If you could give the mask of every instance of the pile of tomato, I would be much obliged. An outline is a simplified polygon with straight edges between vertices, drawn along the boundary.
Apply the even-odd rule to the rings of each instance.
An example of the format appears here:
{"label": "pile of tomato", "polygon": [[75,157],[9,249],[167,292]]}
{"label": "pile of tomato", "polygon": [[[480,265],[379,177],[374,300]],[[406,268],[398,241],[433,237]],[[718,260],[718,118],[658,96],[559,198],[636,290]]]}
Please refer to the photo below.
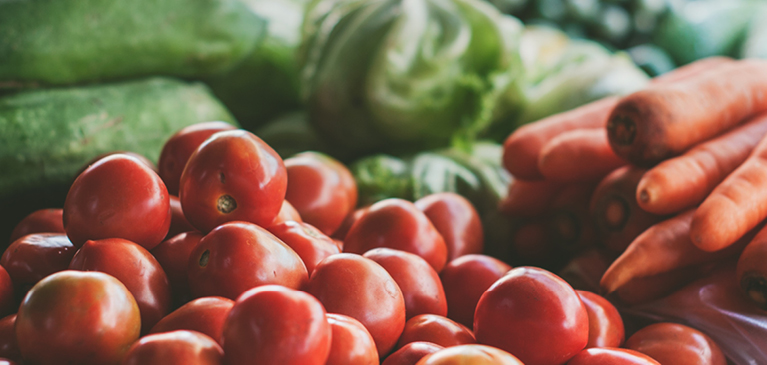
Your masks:
{"label": "pile of tomato", "polygon": [[720,350],[706,335],[685,326],[660,323],[637,332],[624,344],[623,320],[614,306],[597,294],[575,290],[552,272],[533,267],[515,267],[483,254],[483,231],[477,212],[467,200],[451,192],[431,195],[414,202],[390,198],[357,210],[357,188],[346,166],[327,156],[309,151],[284,160],[257,136],[221,122],[194,125],[176,133],[164,146],[157,166],[131,153],[117,153],[96,159],[74,180],[63,208],[37,211],[18,224],[0,263],[0,315],[0,364],[299,364],[303,365],[370,364],[525,364],[529,365],[586,364],[672,364],[681,357],[700,360],[684,364],[726,364]]}

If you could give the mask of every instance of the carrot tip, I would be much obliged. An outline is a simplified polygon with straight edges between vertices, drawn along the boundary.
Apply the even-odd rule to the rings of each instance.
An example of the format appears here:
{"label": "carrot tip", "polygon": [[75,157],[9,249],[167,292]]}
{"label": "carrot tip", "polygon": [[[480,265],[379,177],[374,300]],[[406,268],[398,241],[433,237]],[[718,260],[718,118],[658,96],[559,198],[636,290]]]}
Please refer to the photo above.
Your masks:
{"label": "carrot tip", "polygon": [[610,119],[607,125],[607,129],[611,140],[617,144],[626,146],[632,144],[636,136],[636,124],[633,119],[622,115],[617,115]]}
{"label": "carrot tip", "polygon": [[643,203],[648,203],[650,199],[650,195],[648,191],[646,190],[641,190],[639,196],[639,200]]}

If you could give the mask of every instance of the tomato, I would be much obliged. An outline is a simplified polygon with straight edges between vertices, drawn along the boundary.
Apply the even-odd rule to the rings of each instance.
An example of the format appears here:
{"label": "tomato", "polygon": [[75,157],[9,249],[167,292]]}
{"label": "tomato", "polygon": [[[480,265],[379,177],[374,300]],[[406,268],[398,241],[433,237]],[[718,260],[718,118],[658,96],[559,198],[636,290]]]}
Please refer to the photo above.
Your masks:
{"label": "tomato", "polygon": [[515,365],[525,365],[513,355],[507,352],[497,348],[489,346],[473,344],[463,345],[446,348],[432,354],[426,356],[419,361],[416,365]]}
{"label": "tomato", "polygon": [[588,342],[589,322],[587,311],[576,292],[561,278],[543,269],[532,267],[518,267],[510,271],[490,287],[480,298],[475,312],[474,331],[478,343],[497,347],[513,354],[527,365],[552,365],[564,363],[583,349]]}
{"label": "tomato", "polygon": [[288,187],[285,199],[294,206],[306,223],[313,225],[326,234],[330,235],[338,229],[348,214],[354,210],[357,202],[357,188],[356,183],[350,171],[342,164],[329,156],[316,152],[309,151],[298,154],[285,160],[285,165],[288,176]]}
{"label": "tomato", "polygon": [[9,274],[3,266],[0,266],[0,316],[4,316],[13,313],[16,309],[16,303],[14,296],[14,287],[11,278]]}
{"label": "tomato", "polygon": [[342,252],[332,239],[309,224],[292,221],[285,222],[271,226],[268,230],[283,242],[293,249],[301,258],[310,276],[318,263],[327,257]]}
{"label": "tomato", "polygon": [[74,256],[68,268],[75,270],[104,272],[120,280],[135,298],[141,314],[142,333],[146,333],[164,316],[170,311],[171,302],[170,287],[167,277],[157,260],[144,248],[130,241],[118,238],[114,238],[86,242]]}
{"label": "tomato", "polygon": [[170,197],[171,217],[171,222],[170,226],[166,239],[170,238],[184,232],[197,231],[188,221],[184,215],[179,198],[175,196],[171,195]]}
{"label": "tomato", "polygon": [[159,175],[166,185],[170,194],[178,194],[180,178],[188,160],[193,153],[204,141],[217,132],[236,129],[235,127],[227,123],[219,121],[198,123],[184,128],[177,132],[167,140],[161,151],[158,163]]}
{"label": "tomato", "polygon": [[460,345],[476,343],[474,335],[468,328],[443,316],[429,314],[425,314],[414,317],[407,321],[405,327],[397,345],[400,348],[409,343],[421,341],[434,343],[443,347],[450,347]]}
{"label": "tomato", "polygon": [[444,192],[428,195],[418,200],[414,203],[417,208],[424,212],[436,229],[442,236],[446,244],[448,253],[448,263],[458,257],[469,254],[482,254],[484,243],[484,236],[482,224],[476,210],[468,200],[460,195],[450,192]]}
{"label": "tomato", "polygon": [[718,345],[707,335],[693,328],[679,324],[671,323],[656,323],[640,330],[633,334],[625,343],[625,347],[642,353],[663,364],[686,365],[727,365],[726,359]]}
{"label": "tomato", "polygon": [[402,293],[394,280],[383,267],[371,260],[358,255],[342,253],[330,256],[318,264],[307,286],[307,292],[318,298],[329,312],[347,315],[360,321],[367,329],[375,341],[379,356],[384,357],[393,348],[405,325],[405,305]]}
{"label": "tomato", "polygon": [[348,232],[353,224],[369,210],[369,205],[355,210],[349,214],[347,216],[344,220],[341,225],[331,236],[336,239],[343,241],[348,233]]}
{"label": "tomato", "polygon": [[7,271],[17,288],[26,290],[46,276],[59,271],[66,270],[76,250],[65,234],[57,233],[42,233],[27,235],[13,242],[5,251],[0,259],[0,263]]}
{"label": "tomato", "polygon": [[242,294],[236,301],[225,322],[222,340],[227,365],[252,364],[256,362],[261,365],[324,365],[330,353],[332,330],[326,316],[326,311],[318,300],[307,293],[276,285],[267,285],[252,289]]}
{"label": "tomato", "polygon": [[402,292],[405,301],[406,311],[406,320],[421,314],[436,314],[445,317],[448,309],[444,291],[439,276],[429,264],[419,256],[403,251],[386,248],[377,248],[366,252],[363,256],[376,262],[384,268],[393,278]]}
{"label": "tomato", "polygon": [[[568,361],[566,365],[661,365],[659,362],[641,353],[631,350],[616,348],[590,348],[582,351]],[[668,363],[676,365],[676,363]]]}
{"label": "tomato", "polygon": [[360,322],[355,319],[345,315],[328,313],[327,318],[332,330],[332,343],[331,348],[326,365],[379,365],[379,358],[373,338],[367,330]]}
{"label": "tomato", "polygon": [[373,248],[386,247],[400,250],[412,253],[422,257],[439,273],[447,261],[447,248],[442,237],[423,212],[419,211],[413,203],[400,199],[392,198],[380,201],[370,206],[369,210],[351,227],[344,241],[344,248],[346,252],[362,254]]}
{"label": "tomato", "polygon": [[473,327],[475,308],[482,294],[495,282],[511,269],[509,265],[491,256],[469,254],[458,258],[448,263],[440,274],[447,302],[448,312],[447,317],[470,328]]}
{"label": "tomato", "polygon": [[140,154],[134,152],[128,151],[112,151],[110,152],[102,153],[93,158],[81,167],[74,176],[79,176],[83,172],[89,167],[97,162],[102,159],[109,156],[117,154],[127,155],[133,157],[137,159],[146,166],[156,173],[158,172],[157,166],[150,160],[144,156]]}
{"label": "tomato", "polygon": [[591,292],[578,290],[576,291],[584,305],[588,314],[589,324],[589,340],[586,348],[601,347],[618,347],[624,342],[624,328],[623,321],[617,309],[608,301],[600,295]]}
{"label": "tomato", "polygon": [[87,241],[108,238],[123,238],[137,243],[147,249],[151,249],[162,241],[168,232],[171,220],[169,196],[165,187],[157,174],[137,159],[123,154],[115,154],[106,157],[93,164],[77,177],[67,194],[63,211],[63,221],[66,232],[75,247],[80,247]]}
{"label": "tomato", "polygon": [[180,330],[171,332],[145,336],[130,347],[121,365],[223,365],[223,351],[219,344],[208,336],[194,331]]}
{"label": "tomato", "polygon": [[192,252],[203,237],[201,233],[195,231],[182,233],[164,241],[153,249],[151,252],[163,269],[167,276],[173,292],[178,295],[183,295],[189,291],[188,274],[189,261]]}
{"label": "tomato", "polygon": [[287,187],[287,174],[282,160],[278,154],[262,140],[251,133],[243,130],[217,132],[199,146],[189,159],[180,180],[179,196],[185,216],[192,225],[205,234],[225,222],[244,221],[264,226],[270,225],[280,211]]}
{"label": "tomato", "polygon": [[243,222],[229,222],[221,225],[203,237],[190,256],[188,264],[188,280],[194,296],[221,296],[234,299],[247,290],[261,285],[274,284],[281,285],[294,289],[302,289],[308,280],[307,270],[298,254],[266,230],[254,224]]}
{"label": "tomato", "polygon": [[25,235],[36,233],[66,233],[63,224],[63,209],[42,209],[33,212],[21,220],[15,227],[12,232],[10,242],[13,242]]}
{"label": "tomato", "polygon": [[118,364],[131,344],[138,339],[141,325],[141,321],[138,306],[127,288],[117,279],[107,274],[99,272],[82,272],[67,270],[50,275],[39,282],[27,293],[21,304],[16,321],[16,334],[19,348],[25,362],[36,364],[64,364],[101,365]]}
{"label": "tomato", "polygon": [[269,227],[274,226],[287,221],[292,221],[302,223],[303,221],[300,215],[296,209],[285,199],[282,203],[281,208],[278,214],[269,226]]}
{"label": "tomato", "polygon": [[163,318],[151,329],[149,333],[160,333],[178,330],[187,330],[199,332],[208,336],[219,342],[220,342],[226,317],[234,304],[234,301],[221,297],[201,297],[187,303]]}
{"label": "tomato", "polygon": [[15,326],[17,315],[13,314],[0,319],[0,358],[4,358],[16,361],[21,361],[21,356],[16,337]]}
{"label": "tomato", "polygon": [[424,357],[428,355],[437,352],[445,347],[429,342],[411,342],[400,348],[387,357],[380,365],[413,365],[415,364]]}

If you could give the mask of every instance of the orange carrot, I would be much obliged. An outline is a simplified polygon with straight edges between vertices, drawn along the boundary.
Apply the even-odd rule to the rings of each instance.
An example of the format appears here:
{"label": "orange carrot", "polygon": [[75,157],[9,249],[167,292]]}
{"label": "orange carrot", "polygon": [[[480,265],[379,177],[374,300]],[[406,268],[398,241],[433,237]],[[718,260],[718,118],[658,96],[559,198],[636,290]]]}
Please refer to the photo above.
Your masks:
{"label": "orange carrot", "polygon": [[749,298],[756,303],[761,308],[767,310],[767,228],[763,228],[744,249],[737,263],[736,269],[738,281],[742,290],[748,294]]}
{"label": "orange carrot", "polygon": [[730,173],[743,163],[759,142],[767,133],[767,113],[763,113],[729,132],[695,147],[681,156],[664,161],[647,172],[639,183],[637,190],[637,199],[640,207],[652,213],[661,214],[675,213],[697,205]]}
{"label": "orange carrot", "polygon": [[713,56],[693,62],[684,66],[677,68],[670,72],[656,77],[651,80],[651,84],[667,84],[682,81],[689,78],[694,77],[715,67],[717,67],[723,64],[734,62],[732,58],[720,56]]}
{"label": "orange carrot", "polygon": [[750,116],[767,111],[767,60],[752,59],[723,64],[674,84],[663,84],[636,92],[622,99],[610,115],[607,125],[609,141],[616,154],[639,166],[650,166],[662,160],[680,153],[699,143],[709,139],[734,126]]}
{"label": "orange carrot", "polygon": [[505,168],[516,178],[531,180],[541,180],[543,176],[538,168],[539,157],[542,148],[554,137],[564,132],[577,129],[590,128],[603,128],[612,109],[618,102],[618,97],[609,97],[585,105],[572,110],[551,116],[536,122],[527,124],[520,127],[507,138],[504,144],[504,153],[503,160]]}
{"label": "orange carrot", "polygon": [[[755,227],[767,217],[767,137],[761,140],[746,161],[721,182],[701,204],[695,212],[690,231],[691,239],[696,246],[705,251],[716,251],[731,245]],[[767,96],[767,88],[764,95]]]}
{"label": "orange carrot", "polygon": [[535,216],[539,216],[546,212],[553,200],[562,188],[561,184],[549,181],[527,181],[515,179],[510,184],[508,188],[508,194],[500,204],[498,209],[504,214],[528,217]]}
{"label": "orange carrot", "polygon": [[576,253],[594,245],[596,241],[596,233],[593,221],[589,215],[589,208],[590,198],[596,185],[592,183],[582,183],[565,186],[556,196],[552,202],[546,217],[547,225],[555,245],[565,253]]}
{"label": "orange carrot", "polygon": [[604,128],[582,129],[565,132],[554,138],[542,148],[537,166],[546,179],[565,182],[590,181],[598,181],[613,170],[626,164],[627,162],[615,154],[609,144],[606,131]]}

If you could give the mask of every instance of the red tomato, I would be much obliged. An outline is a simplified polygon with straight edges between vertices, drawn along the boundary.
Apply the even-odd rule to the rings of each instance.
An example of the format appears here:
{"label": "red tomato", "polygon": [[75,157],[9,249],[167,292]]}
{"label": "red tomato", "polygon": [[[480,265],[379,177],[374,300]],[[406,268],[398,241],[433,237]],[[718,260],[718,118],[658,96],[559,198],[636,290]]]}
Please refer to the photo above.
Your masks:
{"label": "red tomato", "polygon": [[293,221],[288,221],[271,226],[268,230],[283,242],[293,249],[301,258],[310,276],[318,263],[327,257],[342,252],[332,239],[312,226],[306,223],[300,223]]}
{"label": "red tomato", "polygon": [[174,293],[182,296],[189,291],[188,272],[189,262],[192,252],[203,237],[200,232],[190,232],[182,233],[164,241],[153,249],[151,252],[162,267],[167,276]]}
{"label": "red tomato", "polygon": [[106,157],[93,164],[77,177],[67,195],[63,211],[63,220],[67,235],[75,246],[79,248],[89,239],[94,240],[108,238],[123,238],[137,243],[147,249],[151,249],[162,241],[168,232],[171,220],[169,196],[165,187],[158,175],[138,159],[122,154],[115,154]]}
{"label": "red tomato", "polygon": [[26,362],[37,364],[64,364],[101,365],[118,364],[132,343],[138,339],[141,323],[138,306],[127,288],[118,280],[110,275],[98,272],[81,272],[68,270],[50,275],[39,282],[29,291],[20,306],[16,322],[16,333],[19,349]]}
{"label": "red tomato", "polygon": [[226,222],[237,221],[251,222],[263,226],[268,226],[274,220],[281,208],[287,186],[287,174],[281,158],[275,151],[259,138],[249,132],[242,130],[217,132],[199,146],[189,159],[180,181],[179,196],[185,216],[194,227],[205,233]]}
{"label": "red tomato", "polygon": [[331,348],[326,365],[379,365],[379,358],[373,338],[367,330],[360,322],[353,318],[345,315],[328,313],[327,318],[332,330],[332,343]]}
{"label": "red tomato", "polygon": [[252,364],[256,362],[260,365],[324,365],[328,357],[331,347],[332,329],[326,318],[326,311],[318,300],[307,293],[276,285],[266,285],[246,291],[237,299],[226,320],[222,339],[227,365]]}
{"label": "red tomato", "polygon": [[463,345],[446,348],[425,357],[420,360],[416,365],[515,365],[525,365],[513,355],[494,347],[475,344]]}
{"label": "red tomato", "polygon": [[13,314],[0,319],[0,357],[16,361],[21,361],[21,356],[16,337],[15,326],[17,315]]}
{"label": "red tomato", "polygon": [[670,323],[656,323],[640,330],[633,334],[625,343],[625,347],[645,354],[662,364],[685,365],[726,365],[727,361],[718,345],[708,336],[698,330],[680,324]]}
{"label": "red tomato", "polygon": [[403,251],[386,248],[377,248],[366,252],[363,256],[376,262],[384,268],[393,278],[402,292],[405,301],[406,311],[406,320],[421,314],[436,314],[445,317],[448,309],[444,291],[439,276],[429,264],[419,256]]}
{"label": "red tomato", "polygon": [[302,223],[303,221],[300,215],[296,209],[285,199],[282,203],[281,208],[278,214],[275,218],[270,225],[270,227],[288,221],[292,221]]}
{"label": "red tomato", "polygon": [[397,345],[398,349],[409,343],[421,341],[433,343],[445,347],[449,347],[467,344],[472,344],[476,343],[474,335],[468,328],[443,316],[429,314],[425,314],[414,317],[407,322]]}
{"label": "red tomato", "polygon": [[329,156],[316,152],[302,152],[285,160],[285,165],[288,175],[288,188],[285,199],[293,205],[306,222],[316,227],[324,233],[329,235],[335,232],[341,225],[347,215],[354,210],[357,202],[357,188],[356,183],[350,171],[342,164]]}
{"label": "red tomato", "polygon": [[383,267],[371,260],[358,255],[342,253],[328,257],[316,267],[307,287],[307,292],[318,298],[329,312],[347,315],[360,321],[370,333],[375,341],[379,356],[384,357],[393,348],[405,325],[405,305],[402,293],[394,280]]}
{"label": "red tomato", "polygon": [[387,357],[380,365],[414,365],[424,357],[443,349],[444,347],[428,342],[411,342],[402,347]]}
{"label": "red tomato", "polygon": [[180,330],[171,332],[145,336],[130,347],[121,365],[223,365],[223,351],[220,345],[208,336],[194,331]]}
{"label": "red tomato", "polygon": [[5,251],[0,259],[0,265],[6,269],[12,280],[18,288],[28,289],[44,277],[56,272],[66,270],[76,250],[66,235],[59,233],[28,234],[13,242]]}
{"label": "red tomato", "polygon": [[495,282],[511,269],[509,265],[495,258],[484,255],[477,255],[469,254],[456,259],[448,263],[440,274],[448,306],[448,312],[447,317],[470,328],[473,327],[475,308],[482,294]]}
{"label": "red tomato", "polygon": [[298,254],[270,233],[257,225],[245,222],[231,222],[219,226],[202,238],[190,256],[188,264],[188,280],[193,294],[197,296],[220,296],[235,299],[244,292],[257,286],[271,284],[281,285],[294,289],[301,289],[308,280],[307,270]]}
{"label": "red tomato", "polygon": [[14,287],[10,276],[4,267],[0,265],[0,316],[4,316],[13,313],[16,309],[16,302],[14,298]]}
{"label": "red tomato", "polygon": [[130,241],[118,238],[114,238],[86,242],[74,256],[68,268],[75,270],[104,272],[120,280],[135,298],[141,314],[142,333],[146,333],[163,317],[170,311],[171,299],[169,283],[166,275],[157,261],[146,249]]}
{"label": "red tomato", "polygon": [[66,233],[63,224],[63,209],[42,209],[31,213],[20,221],[16,226],[12,232],[10,242],[13,242],[25,235],[36,233]]}
{"label": "red tomato", "polygon": [[[566,365],[662,365],[655,360],[641,353],[631,350],[615,348],[590,348],[582,351],[568,361]],[[674,365],[677,363],[669,363]]]}
{"label": "red tomato", "polygon": [[168,234],[166,235],[166,239],[170,238],[184,232],[197,231],[188,221],[184,215],[179,198],[175,196],[171,195],[170,197],[171,217],[171,222]]}
{"label": "red tomato", "polygon": [[366,213],[370,206],[366,206],[355,210],[349,214],[347,216],[344,220],[341,225],[331,236],[336,239],[343,241],[351,227],[357,220]]}
{"label": "red tomato", "polygon": [[220,342],[226,317],[234,304],[234,301],[221,297],[203,297],[191,301],[187,303],[163,318],[153,327],[149,333],[158,333],[169,332],[177,330],[186,330],[195,331],[206,335],[215,340]]}
{"label": "red tomato", "polygon": [[344,248],[346,252],[362,254],[373,248],[386,247],[413,253],[425,259],[437,272],[441,271],[447,261],[447,250],[444,240],[423,212],[419,211],[413,203],[400,199],[392,198],[379,201],[372,205],[369,209],[351,228],[344,240]]}
{"label": "red tomato", "polygon": [[471,203],[465,198],[455,193],[449,192],[430,194],[418,200],[414,204],[419,210],[423,211],[443,238],[446,244],[448,253],[448,262],[467,254],[479,254],[483,251],[484,239],[483,227],[477,212]]}
{"label": "red tomato", "polygon": [[532,267],[518,267],[510,271],[490,287],[480,298],[475,312],[474,331],[478,343],[497,347],[515,355],[527,365],[558,365],[564,363],[583,349],[588,341],[589,323],[587,311],[575,291],[563,280],[554,274],[543,269]]}
{"label": "red tomato", "polygon": [[624,328],[623,321],[617,309],[611,303],[601,296],[592,292],[576,290],[587,311],[589,320],[589,340],[586,348],[601,347],[618,347],[624,342]]}
{"label": "red tomato", "polygon": [[178,194],[180,178],[188,160],[195,150],[207,139],[215,133],[222,131],[236,129],[235,127],[227,123],[219,121],[198,123],[184,128],[175,133],[164,145],[160,155],[158,163],[159,175],[165,183],[170,194]]}

